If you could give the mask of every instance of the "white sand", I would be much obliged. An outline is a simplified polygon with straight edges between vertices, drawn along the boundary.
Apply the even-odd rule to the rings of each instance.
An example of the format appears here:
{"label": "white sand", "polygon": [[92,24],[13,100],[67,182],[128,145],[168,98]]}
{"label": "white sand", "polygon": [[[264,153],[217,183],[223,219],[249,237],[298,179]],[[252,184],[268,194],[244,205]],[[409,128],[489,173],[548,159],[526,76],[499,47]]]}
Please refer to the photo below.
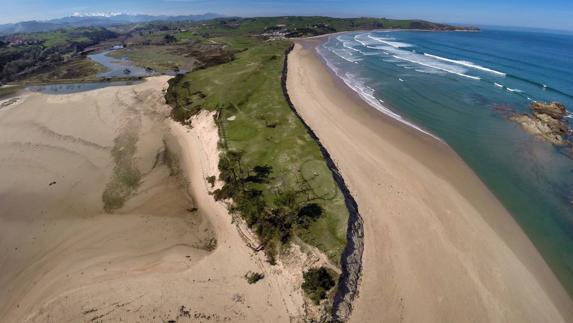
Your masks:
{"label": "white sand", "polygon": [[363,262],[363,276],[351,321],[360,322],[560,322],[573,320],[573,303],[534,247],[510,215],[479,179],[448,146],[382,115],[363,102],[330,73],[315,53],[316,40],[300,41],[289,57],[288,91],[295,107],[318,136],[335,161],[355,198],[364,221],[365,234]]}

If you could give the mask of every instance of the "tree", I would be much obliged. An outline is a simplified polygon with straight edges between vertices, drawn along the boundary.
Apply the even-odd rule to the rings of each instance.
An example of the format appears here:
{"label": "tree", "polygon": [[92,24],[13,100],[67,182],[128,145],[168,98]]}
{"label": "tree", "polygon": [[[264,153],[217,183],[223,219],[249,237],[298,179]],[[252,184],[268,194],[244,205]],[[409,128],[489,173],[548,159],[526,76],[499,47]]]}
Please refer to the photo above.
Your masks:
{"label": "tree", "polygon": [[191,95],[190,92],[191,87],[191,83],[188,81],[184,81],[182,85],[183,88],[186,89],[189,96]]}
{"label": "tree", "polygon": [[321,300],[326,298],[327,292],[336,284],[332,276],[329,272],[324,266],[319,268],[312,268],[307,271],[303,273],[303,277],[304,281],[302,285],[302,289],[313,302],[318,305]]}
{"label": "tree", "polygon": [[164,41],[167,43],[173,43],[177,41],[176,37],[170,34],[166,34],[164,37]]}
{"label": "tree", "polygon": [[247,181],[255,183],[263,183],[267,181],[268,177],[272,171],[272,167],[267,165],[262,166],[258,165],[252,168],[252,170],[255,174],[247,177],[246,180]]}
{"label": "tree", "polygon": [[311,222],[317,220],[323,214],[323,210],[321,206],[315,203],[309,203],[301,208],[298,212],[297,217],[297,221],[299,225],[305,228],[309,226]]}

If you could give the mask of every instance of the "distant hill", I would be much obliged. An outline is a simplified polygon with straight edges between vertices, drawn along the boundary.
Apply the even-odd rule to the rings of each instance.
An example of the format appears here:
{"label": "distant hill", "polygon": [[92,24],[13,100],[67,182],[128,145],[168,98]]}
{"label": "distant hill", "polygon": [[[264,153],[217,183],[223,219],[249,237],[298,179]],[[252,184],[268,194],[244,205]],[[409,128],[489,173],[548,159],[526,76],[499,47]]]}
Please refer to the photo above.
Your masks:
{"label": "distant hill", "polygon": [[76,14],[73,16],[42,21],[27,21],[9,24],[0,25],[0,34],[7,35],[7,34],[49,31],[65,28],[76,27],[86,27],[90,26],[103,27],[133,23],[140,23],[154,21],[202,21],[222,17],[224,16],[214,13],[208,13],[200,15],[162,16],[146,15],[139,14],[135,15],[128,14],[98,15],[84,15]]}

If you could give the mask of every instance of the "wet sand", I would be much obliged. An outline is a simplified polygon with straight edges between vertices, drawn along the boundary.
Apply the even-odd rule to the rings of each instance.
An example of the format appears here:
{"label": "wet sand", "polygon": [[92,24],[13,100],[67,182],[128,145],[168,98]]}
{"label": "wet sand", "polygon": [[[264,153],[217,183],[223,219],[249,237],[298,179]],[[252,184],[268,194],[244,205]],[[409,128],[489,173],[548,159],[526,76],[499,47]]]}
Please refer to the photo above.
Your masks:
{"label": "wet sand", "polygon": [[322,40],[299,40],[288,60],[289,68],[287,84],[290,97],[297,110],[332,156],[356,201],[364,223],[363,275],[351,322],[560,322],[573,320],[573,303],[537,251],[507,211],[468,166],[445,144],[384,115],[368,105],[331,73],[315,52],[315,48]]}

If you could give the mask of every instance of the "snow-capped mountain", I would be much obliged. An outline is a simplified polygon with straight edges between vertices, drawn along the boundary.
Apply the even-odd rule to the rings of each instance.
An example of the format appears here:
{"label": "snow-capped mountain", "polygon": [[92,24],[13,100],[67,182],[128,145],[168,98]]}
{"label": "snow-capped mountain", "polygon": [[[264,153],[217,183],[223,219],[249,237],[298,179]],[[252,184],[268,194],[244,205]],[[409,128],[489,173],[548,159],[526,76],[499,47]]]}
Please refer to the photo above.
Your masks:
{"label": "snow-capped mountain", "polygon": [[198,15],[183,15],[179,16],[132,14],[117,12],[106,12],[84,13],[76,12],[70,16],[66,17],[42,21],[27,21],[9,24],[0,25],[0,34],[9,34],[25,32],[32,32],[47,31],[70,27],[84,27],[93,26],[104,27],[132,23],[137,23],[155,21],[199,21],[217,18],[224,16],[214,13],[209,13]]}

